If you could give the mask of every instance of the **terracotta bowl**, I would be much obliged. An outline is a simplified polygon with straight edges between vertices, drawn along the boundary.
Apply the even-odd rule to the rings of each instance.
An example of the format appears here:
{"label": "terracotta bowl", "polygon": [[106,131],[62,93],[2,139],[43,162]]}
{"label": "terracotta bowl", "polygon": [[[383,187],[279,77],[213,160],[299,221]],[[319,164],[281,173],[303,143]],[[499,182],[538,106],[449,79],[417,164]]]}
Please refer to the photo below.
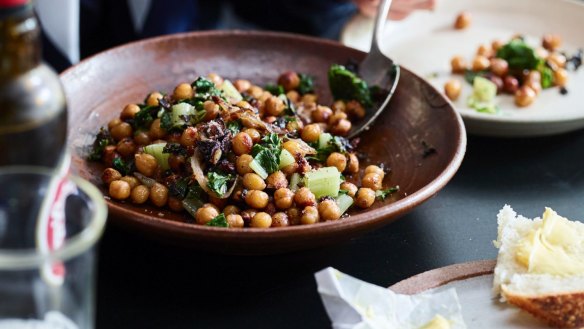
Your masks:
{"label": "terracotta bowl", "polygon": [[[462,161],[466,145],[466,136],[462,121],[449,102],[437,91],[422,79],[403,68],[402,75],[397,89],[390,104],[371,129],[361,135],[360,151],[368,155],[369,160],[361,161],[361,171],[368,164],[383,163],[391,167],[391,173],[385,176],[384,186],[400,185],[400,192],[390,200],[376,203],[365,211],[356,210],[346,219],[307,226],[297,226],[274,229],[231,229],[208,227],[194,224],[186,213],[174,213],[154,207],[108,200],[111,222],[125,226],[129,231],[142,233],[167,242],[223,253],[244,254],[269,254],[317,247],[345,240],[389,223],[413,209],[436,194],[454,175]],[[196,77],[213,72],[230,79],[244,78],[261,85],[269,82],[273,83],[284,69],[313,74],[321,103],[331,103],[326,74],[331,63],[346,63],[350,60],[360,61],[366,54],[332,41],[280,33],[231,31],[233,32],[202,32],[173,35],[146,40],[108,50],[86,60],[66,71],[61,76],[69,100],[69,143],[72,156],[72,171],[92,182],[106,192],[99,178],[104,166],[85,161],[86,147],[91,144],[98,129],[119,114],[125,104],[142,101],[147,93],[155,90],[170,91],[179,83],[193,81]]]}

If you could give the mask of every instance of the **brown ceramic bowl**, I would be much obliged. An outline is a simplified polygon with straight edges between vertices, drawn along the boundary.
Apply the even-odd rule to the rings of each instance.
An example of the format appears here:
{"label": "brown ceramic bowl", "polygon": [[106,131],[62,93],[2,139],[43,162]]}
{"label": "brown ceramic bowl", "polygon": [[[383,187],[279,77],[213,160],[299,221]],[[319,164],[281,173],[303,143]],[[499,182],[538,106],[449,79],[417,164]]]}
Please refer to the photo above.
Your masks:
{"label": "brown ceramic bowl", "polygon": [[[402,69],[402,75],[397,89],[390,104],[371,129],[361,135],[360,151],[369,155],[369,162],[361,161],[361,171],[368,164],[385,163],[391,167],[391,174],[385,176],[384,186],[400,185],[400,193],[392,199],[376,203],[365,211],[355,210],[349,218],[308,226],[297,226],[274,229],[228,229],[195,225],[186,213],[179,214],[149,206],[136,206],[128,202],[108,201],[111,221],[124,226],[130,231],[143,233],[168,242],[224,253],[243,254],[269,254],[316,247],[342,241],[389,223],[413,209],[436,194],[454,175],[462,161],[466,144],[466,134],[461,119],[447,100],[426,82],[406,69]],[[313,74],[321,103],[331,103],[326,74],[331,63],[345,63],[350,59],[360,61],[366,54],[331,41],[280,33],[231,31],[233,32],[203,32],[173,35],[136,42],[104,52],[84,61],[65,72],[61,76],[69,100],[69,143],[72,156],[72,170],[107,192],[99,179],[104,166],[85,161],[85,148],[91,144],[99,128],[118,115],[125,104],[142,101],[147,93],[155,90],[170,91],[179,83],[193,81],[197,76],[215,72],[226,78],[244,78],[261,85],[269,82],[273,83],[284,69]],[[429,147],[436,152],[428,152]]]}

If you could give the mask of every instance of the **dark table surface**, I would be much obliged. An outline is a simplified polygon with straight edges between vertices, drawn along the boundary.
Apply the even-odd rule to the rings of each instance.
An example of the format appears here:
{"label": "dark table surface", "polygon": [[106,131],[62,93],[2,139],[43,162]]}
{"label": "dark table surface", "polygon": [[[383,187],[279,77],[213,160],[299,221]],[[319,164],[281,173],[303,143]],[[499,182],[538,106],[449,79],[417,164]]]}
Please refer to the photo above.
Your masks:
{"label": "dark table surface", "polygon": [[469,137],[467,153],[462,165],[455,177],[438,195],[396,222],[340,245],[290,254],[258,257],[225,256],[167,246],[109,225],[100,246],[97,298],[97,328],[327,328],[331,325],[316,290],[314,273],[328,266],[380,286],[388,286],[423,271],[456,263],[495,258],[497,253],[491,242],[496,238],[496,214],[505,203],[510,204],[517,212],[529,217],[540,216],[545,206],[551,207],[564,216],[574,219],[584,219],[584,131],[559,136],[523,139],[502,139]]}

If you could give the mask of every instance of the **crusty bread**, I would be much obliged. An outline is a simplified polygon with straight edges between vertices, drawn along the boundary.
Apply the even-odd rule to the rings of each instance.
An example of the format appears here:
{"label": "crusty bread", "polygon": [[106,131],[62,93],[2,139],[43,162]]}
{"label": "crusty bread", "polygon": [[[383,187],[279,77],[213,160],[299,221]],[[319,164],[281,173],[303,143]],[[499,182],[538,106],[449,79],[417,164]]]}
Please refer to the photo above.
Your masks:
{"label": "crusty bread", "polygon": [[[535,316],[545,321],[552,326],[562,328],[584,328],[584,273],[578,275],[564,276],[545,274],[530,274],[525,266],[516,261],[516,256],[520,241],[534,229],[542,226],[542,220],[538,218],[531,220],[516,214],[507,204],[498,214],[499,233],[495,245],[499,250],[494,276],[494,291],[501,296],[501,299],[519,307]],[[584,228],[584,224],[573,222],[574,230],[580,231]]]}

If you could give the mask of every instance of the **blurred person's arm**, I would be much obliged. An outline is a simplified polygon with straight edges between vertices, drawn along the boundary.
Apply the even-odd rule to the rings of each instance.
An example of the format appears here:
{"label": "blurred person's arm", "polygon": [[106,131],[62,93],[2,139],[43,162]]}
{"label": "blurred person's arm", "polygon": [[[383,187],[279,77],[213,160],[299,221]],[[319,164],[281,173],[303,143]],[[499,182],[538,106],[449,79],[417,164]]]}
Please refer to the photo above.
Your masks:
{"label": "blurred person's arm", "polygon": [[[436,0],[393,0],[388,17],[389,19],[396,20],[400,20],[406,17],[415,10],[430,10],[434,8]],[[368,17],[374,17],[377,11],[377,7],[380,5],[380,0],[352,0],[359,9],[360,13]]]}

